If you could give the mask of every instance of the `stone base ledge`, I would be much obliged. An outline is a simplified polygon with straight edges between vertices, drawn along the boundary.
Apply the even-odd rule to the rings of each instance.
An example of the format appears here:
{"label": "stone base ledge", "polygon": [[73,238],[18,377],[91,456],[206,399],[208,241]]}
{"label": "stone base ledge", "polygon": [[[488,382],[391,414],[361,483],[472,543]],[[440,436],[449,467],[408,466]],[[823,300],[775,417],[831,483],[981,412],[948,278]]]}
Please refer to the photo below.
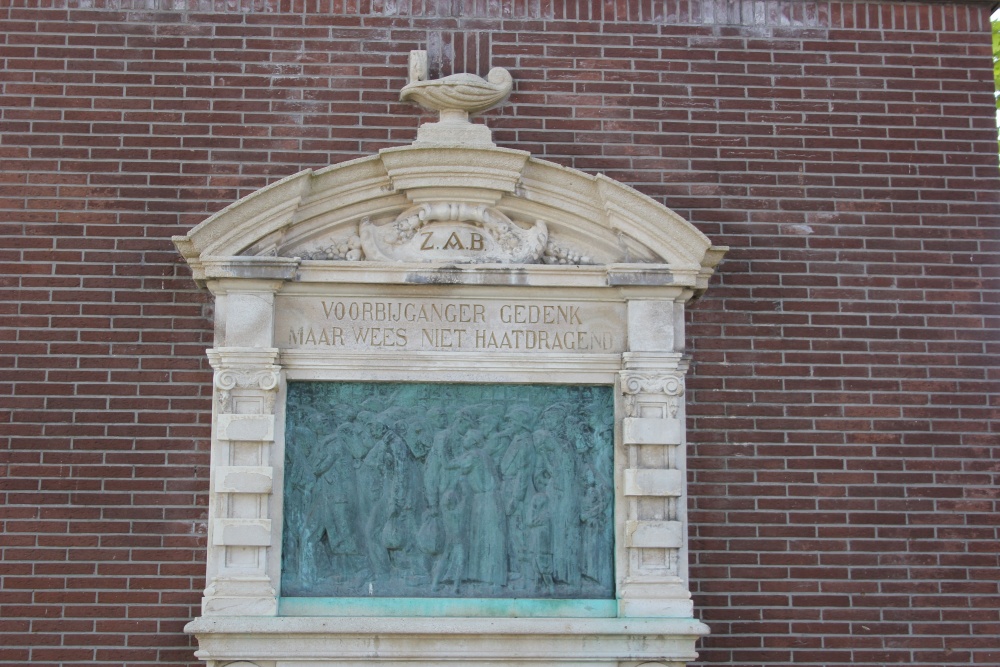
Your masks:
{"label": "stone base ledge", "polygon": [[575,664],[593,667],[631,667],[642,664],[679,666],[696,659],[695,642],[710,631],[707,626],[692,618],[626,618],[600,619],[560,618],[348,618],[326,617],[201,617],[186,625],[185,632],[196,635],[200,646],[196,656],[212,665],[225,665],[233,661],[244,661],[259,667],[344,667],[375,663],[383,667],[448,663],[488,666],[568,667]]}

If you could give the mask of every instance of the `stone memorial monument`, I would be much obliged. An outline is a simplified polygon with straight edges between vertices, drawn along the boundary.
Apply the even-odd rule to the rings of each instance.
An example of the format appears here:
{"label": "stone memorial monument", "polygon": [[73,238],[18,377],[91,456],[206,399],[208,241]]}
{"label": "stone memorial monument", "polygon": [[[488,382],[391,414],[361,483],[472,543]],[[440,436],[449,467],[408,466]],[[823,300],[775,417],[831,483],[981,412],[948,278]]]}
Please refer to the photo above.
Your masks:
{"label": "stone memorial monument", "polygon": [[489,128],[468,118],[504,102],[514,86],[510,73],[495,67],[484,80],[466,73],[428,81],[425,53],[413,52],[402,98],[440,112],[439,122],[423,124],[413,145],[288,177],[233,204],[175,240],[198,282],[213,292],[216,308],[215,344],[208,354],[215,373],[207,583],[200,617],[186,627],[199,640],[198,656],[212,666],[281,667],[436,664],[628,667],[683,664],[695,658],[694,643],[708,629],[694,618],[687,580],[684,431],[684,307],[703,291],[723,251],[675,213],[622,184],[494,146]]}

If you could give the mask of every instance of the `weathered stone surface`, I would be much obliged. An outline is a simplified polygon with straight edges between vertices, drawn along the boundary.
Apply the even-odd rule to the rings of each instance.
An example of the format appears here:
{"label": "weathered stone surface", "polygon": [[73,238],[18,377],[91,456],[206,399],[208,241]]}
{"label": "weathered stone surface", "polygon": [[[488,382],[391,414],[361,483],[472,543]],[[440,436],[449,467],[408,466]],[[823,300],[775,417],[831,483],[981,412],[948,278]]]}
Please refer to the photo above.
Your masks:
{"label": "weathered stone surface", "polygon": [[511,299],[485,294],[480,298],[442,298],[352,295],[332,293],[325,295],[280,296],[275,333],[279,347],[311,350],[408,352],[415,351],[462,351],[488,353],[499,351],[568,354],[598,354],[621,353],[625,348],[625,338],[619,324],[625,313],[624,304],[559,298],[545,299]]}

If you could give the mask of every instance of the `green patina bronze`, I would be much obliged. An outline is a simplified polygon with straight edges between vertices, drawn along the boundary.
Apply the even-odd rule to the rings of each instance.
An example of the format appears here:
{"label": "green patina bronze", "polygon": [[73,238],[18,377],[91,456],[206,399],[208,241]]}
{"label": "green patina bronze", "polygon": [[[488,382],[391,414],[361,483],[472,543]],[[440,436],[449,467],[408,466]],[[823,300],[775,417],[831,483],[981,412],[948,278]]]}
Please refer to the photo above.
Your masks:
{"label": "green patina bronze", "polygon": [[582,599],[490,598],[374,598],[284,597],[279,600],[279,616],[390,617],[418,617],[425,616],[535,618],[543,617],[576,618],[607,618],[616,616],[618,609],[617,599],[586,600]]}
{"label": "green patina bronze", "polygon": [[290,382],[288,386],[285,466],[282,595],[329,597],[613,599],[613,400],[610,386],[425,384]]}

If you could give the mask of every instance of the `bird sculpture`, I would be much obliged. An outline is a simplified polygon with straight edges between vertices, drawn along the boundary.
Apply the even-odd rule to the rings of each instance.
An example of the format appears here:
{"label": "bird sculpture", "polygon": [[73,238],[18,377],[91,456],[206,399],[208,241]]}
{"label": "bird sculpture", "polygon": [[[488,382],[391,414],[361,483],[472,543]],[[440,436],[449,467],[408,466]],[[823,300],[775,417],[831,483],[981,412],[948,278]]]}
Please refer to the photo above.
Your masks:
{"label": "bird sculpture", "polygon": [[400,90],[400,101],[412,101],[427,109],[440,112],[442,120],[459,116],[467,119],[469,114],[480,113],[503,103],[511,93],[513,85],[512,75],[505,69],[497,67],[490,70],[486,79],[467,73],[456,74],[435,80],[414,80]]}

